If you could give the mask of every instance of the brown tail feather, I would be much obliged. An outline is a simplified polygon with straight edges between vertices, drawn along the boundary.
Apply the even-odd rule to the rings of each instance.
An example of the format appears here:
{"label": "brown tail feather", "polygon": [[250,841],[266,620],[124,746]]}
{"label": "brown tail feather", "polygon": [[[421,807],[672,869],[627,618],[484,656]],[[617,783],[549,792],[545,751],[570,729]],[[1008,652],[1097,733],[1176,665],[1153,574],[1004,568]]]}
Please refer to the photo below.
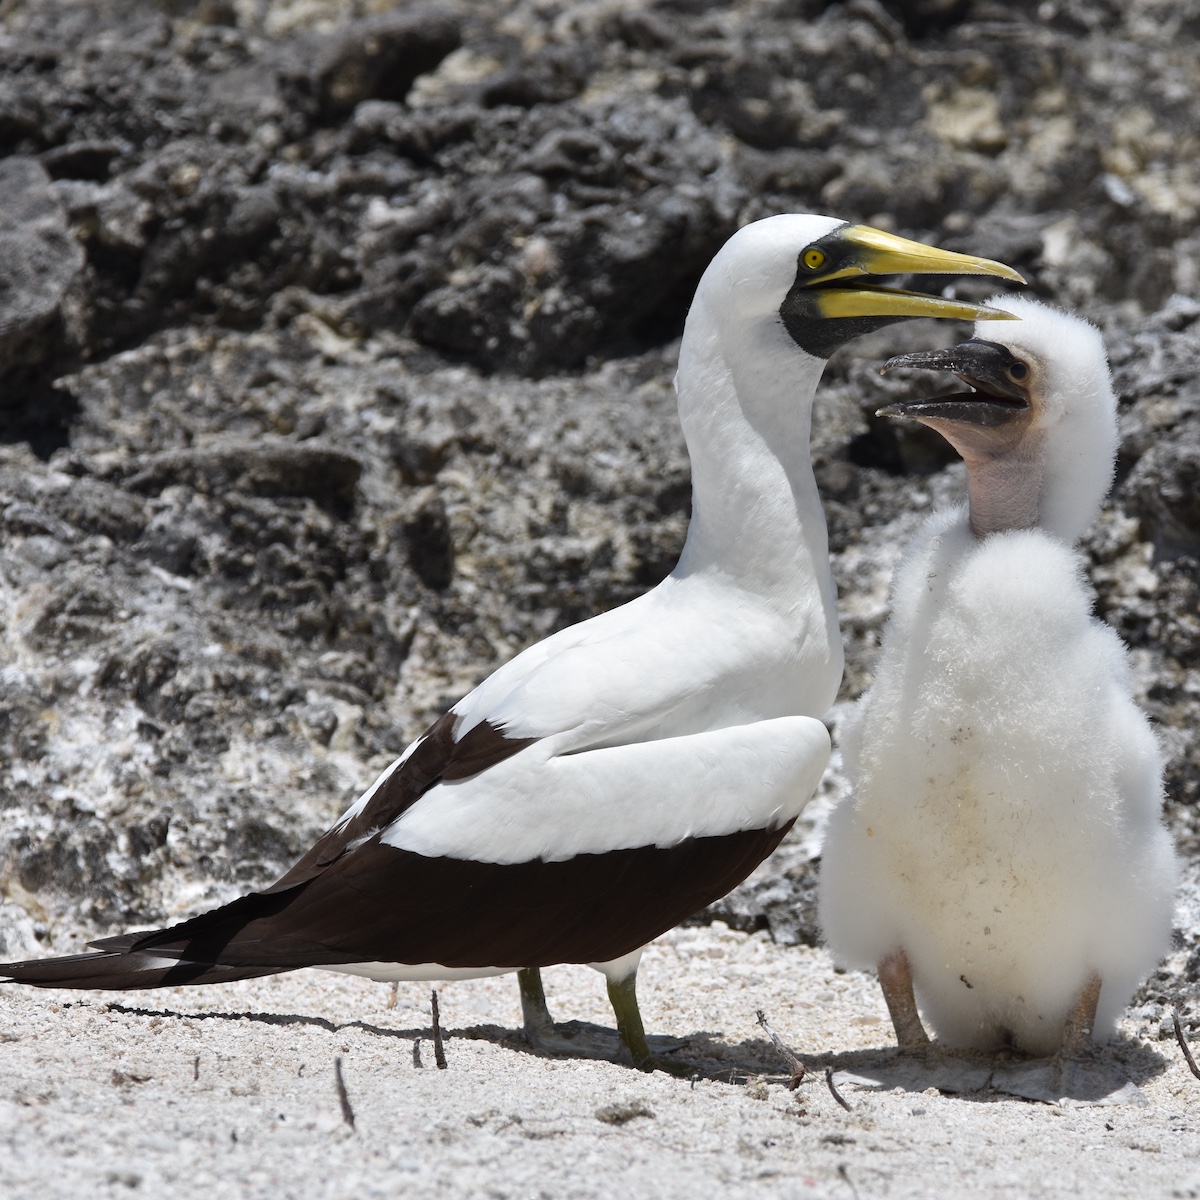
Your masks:
{"label": "brown tail feather", "polygon": [[170,960],[151,954],[101,952],[75,955],[0,965],[0,978],[44,988],[70,988],[124,990],[186,985],[213,984],[279,973],[279,968],[237,966]]}

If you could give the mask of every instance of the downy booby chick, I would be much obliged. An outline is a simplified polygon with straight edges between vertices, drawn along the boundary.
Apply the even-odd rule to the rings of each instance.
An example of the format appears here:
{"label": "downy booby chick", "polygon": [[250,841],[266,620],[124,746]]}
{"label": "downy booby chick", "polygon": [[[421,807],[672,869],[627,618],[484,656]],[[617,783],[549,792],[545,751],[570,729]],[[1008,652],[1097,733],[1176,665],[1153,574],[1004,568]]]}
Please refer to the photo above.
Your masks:
{"label": "downy booby chick", "polygon": [[1173,848],[1161,821],[1161,755],[1146,719],[1133,702],[1125,651],[1115,632],[1091,616],[1092,596],[1073,545],[1094,519],[1113,479],[1117,410],[1100,333],[1087,323],[1030,300],[1000,297],[992,303],[1019,318],[951,349],[896,357],[883,368],[922,367],[954,372],[973,392],[893,404],[880,414],[918,420],[944,435],[966,462],[969,505],[931,516],[908,549],[893,582],[891,614],[873,684],[858,704],[844,746],[854,793],[832,815],[821,863],[820,918],[835,959],[845,966],[877,969],[901,1048],[922,1051],[928,1044],[921,1013],[946,1047],[992,1051],[1009,1046],[1036,1056],[1077,1052],[1109,1035],[1131,993],[1169,946],[1175,879]]}
{"label": "downy booby chick", "polygon": [[96,941],[97,953],[0,966],[0,976],[45,987],[120,989],[217,982],[317,966],[386,981],[478,976],[519,969],[527,1032],[536,1043],[556,1045],[536,967],[589,962],[605,973],[621,1036],[638,1066],[652,1065],[635,998],[635,972],[643,945],[736,886],[776,847],[816,788],[830,748],[821,716],[835,698],[843,664],[824,520],[808,450],[812,396],[829,354],[852,337],[911,316],[981,318],[985,307],[877,286],[875,276],[912,272],[1021,277],[999,263],[933,249],[871,228],[816,215],[785,215],[757,222],[734,234],[706,270],[687,319],[676,380],[680,415],[691,456],[694,510],[681,560],[669,577],[648,594],[527,648],[464,698],[411,745],[294,867],[273,885],[173,927]]}

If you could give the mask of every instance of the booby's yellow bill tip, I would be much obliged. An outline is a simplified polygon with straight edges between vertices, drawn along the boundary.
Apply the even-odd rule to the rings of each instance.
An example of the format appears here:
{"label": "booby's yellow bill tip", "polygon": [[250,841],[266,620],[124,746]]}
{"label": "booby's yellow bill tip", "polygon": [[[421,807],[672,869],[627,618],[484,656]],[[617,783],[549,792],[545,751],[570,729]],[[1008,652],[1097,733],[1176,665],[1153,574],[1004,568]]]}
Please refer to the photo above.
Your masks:
{"label": "booby's yellow bill tip", "polygon": [[1026,281],[1020,273],[1008,265],[978,256],[944,250],[866,225],[851,225],[842,232],[842,238],[860,249],[862,266],[872,275],[911,273],[988,275],[1024,285]]}

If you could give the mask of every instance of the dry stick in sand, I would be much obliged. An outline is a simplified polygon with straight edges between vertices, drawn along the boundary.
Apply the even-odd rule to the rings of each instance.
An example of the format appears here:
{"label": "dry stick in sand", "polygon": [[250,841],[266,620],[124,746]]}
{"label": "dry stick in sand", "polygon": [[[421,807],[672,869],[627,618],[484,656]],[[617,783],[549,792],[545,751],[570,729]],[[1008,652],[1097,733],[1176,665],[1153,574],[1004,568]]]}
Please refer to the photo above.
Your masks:
{"label": "dry stick in sand", "polygon": [[1191,1052],[1182,1029],[1178,1010],[1174,1010],[1173,1015],[1174,1031],[1179,1045],[1188,1066],[1193,1075],[1200,1080],[1200,1071]]}
{"label": "dry stick in sand", "polygon": [[334,1069],[336,1088],[344,1121],[353,1129],[355,1128],[355,1116],[349,1100],[342,1072],[342,1060],[341,1056],[336,1056],[334,1062]]}
{"label": "dry stick in sand", "polygon": [[837,1089],[833,1081],[833,1068],[828,1066],[825,1068],[825,1080],[829,1091],[834,1100],[847,1112],[853,1111],[853,1107],[840,1093]]}
{"label": "dry stick in sand", "polygon": [[421,1040],[419,1037],[414,1040],[412,1048],[412,1056],[414,1068],[423,1068],[423,1064],[420,1050]]}
{"label": "dry stick in sand", "polygon": [[846,1163],[838,1164],[837,1170],[839,1175],[846,1183],[850,1188],[856,1200],[859,1200],[859,1192],[849,1174]]}
{"label": "dry stick in sand", "polygon": [[436,988],[431,993],[432,1034],[433,1038],[435,1062],[438,1069],[447,1069],[447,1062],[445,1056],[439,1018],[439,1004]]}
{"label": "dry stick in sand", "polygon": [[791,1070],[792,1074],[788,1085],[790,1090],[795,1090],[802,1081],[807,1072],[806,1066],[782,1040],[769,1024],[763,1010],[757,1010],[757,1020]]}

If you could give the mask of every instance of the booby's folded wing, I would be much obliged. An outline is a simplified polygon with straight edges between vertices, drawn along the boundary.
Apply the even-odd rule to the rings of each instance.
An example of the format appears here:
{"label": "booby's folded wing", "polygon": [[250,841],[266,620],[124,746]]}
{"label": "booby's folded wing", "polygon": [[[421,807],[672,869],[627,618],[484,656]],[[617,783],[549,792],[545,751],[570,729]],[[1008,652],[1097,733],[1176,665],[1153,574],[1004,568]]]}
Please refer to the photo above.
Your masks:
{"label": "booby's folded wing", "polygon": [[613,960],[635,949],[733,888],[778,844],[818,785],[830,750],[824,724],[807,717],[787,717],[682,737],[556,757],[540,743],[522,749],[468,779],[442,779],[387,826],[346,845],[323,869],[294,870],[270,890],[251,894],[172,928],[96,943],[105,954],[78,956],[74,968],[50,959],[0,968],[8,976],[44,986],[155,986],[164,982],[205,982],[304,967],[388,963],[432,963],[451,968],[510,967]]}
{"label": "booby's folded wing", "polygon": [[[744,722],[748,715],[739,701],[740,689],[761,689],[769,676],[771,652],[781,647],[787,632],[767,627],[771,621],[745,612],[738,627],[723,638],[693,636],[692,627],[703,628],[705,595],[671,615],[672,621],[656,621],[655,593],[555,635],[504,665],[419,737],[268,892],[285,890],[315,876],[364,839],[388,827],[437,784],[488,774],[471,796],[481,796],[490,820],[504,824],[539,806],[549,821],[557,820],[538,790],[554,784],[546,774],[522,778],[521,788],[494,789],[495,777],[488,769],[542,740],[550,742],[542,756],[572,754],[591,746],[635,744],[667,735]],[[448,852],[461,857],[471,852],[465,846]],[[638,794],[638,780],[630,778],[631,794]],[[112,938],[96,945],[115,945]]]}
{"label": "booby's folded wing", "polygon": [[775,698],[773,711],[760,703],[806,633],[802,621],[783,622],[774,614],[743,604],[732,609],[727,596],[709,584],[669,581],[637,600],[556,634],[519,654],[488,677],[409,747],[345,813],[326,837],[276,886],[298,882],[301,873],[327,864],[340,846],[390,822],[438,780],[467,778],[540,739],[553,738],[555,754],[652,740],[823,707],[803,704],[802,698]]}
{"label": "booby's folded wing", "polygon": [[828,731],[820,721],[806,717],[785,717],[683,736],[564,754],[556,753],[556,738],[546,738],[474,778],[441,782],[379,834],[381,844],[425,855],[503,864],[562,861],[583,855],[648,846],[666,848],[690,838],[718,837],[750,829],[773,829],[797,816],[818,785],[829,751]]}

